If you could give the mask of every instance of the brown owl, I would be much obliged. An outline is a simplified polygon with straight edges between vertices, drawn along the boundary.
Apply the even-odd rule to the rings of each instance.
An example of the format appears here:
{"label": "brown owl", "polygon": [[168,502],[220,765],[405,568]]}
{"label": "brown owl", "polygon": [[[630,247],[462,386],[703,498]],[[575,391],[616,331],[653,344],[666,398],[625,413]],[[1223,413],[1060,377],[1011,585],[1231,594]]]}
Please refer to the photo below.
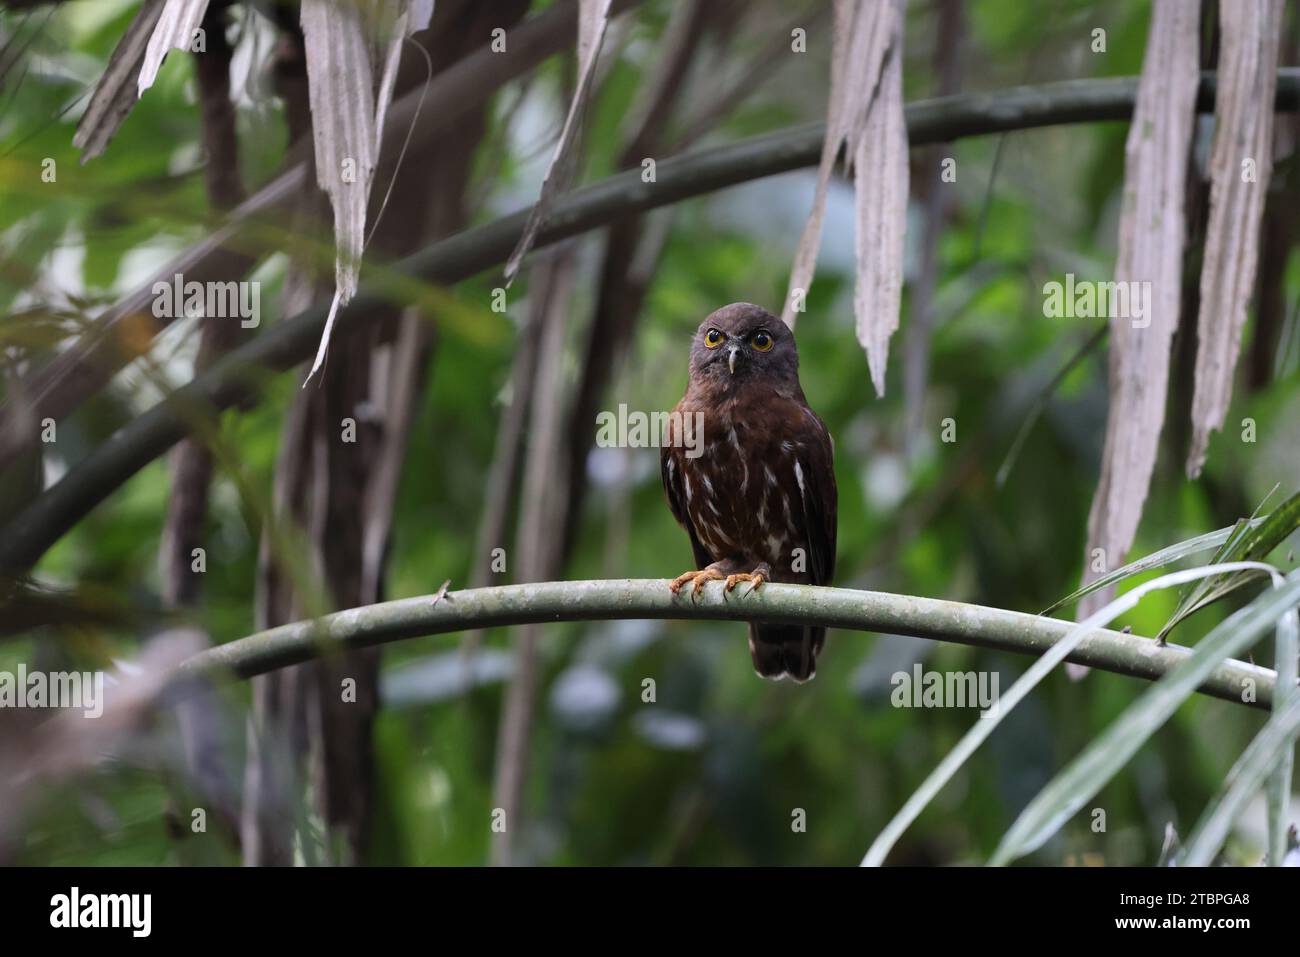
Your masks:
{"label": "brown owl", "polygon": [[[798,379],[798,356],[793,333],[777,317],[751,303],[733,303],[714,311],[699,327],[692,342],[687,390],[670,417],[661,456],[662,478],[673,515],[688,533],[697,569],[678,576],[670,585],[674,593],[690,581],[696,594],[708,580],[723,579],[728,592],[743,580],[751,591],[766,581],[826,585],[833,578],[836,550],[837,489],[833,472],[832,442],[824,424],[808,405]],[[758,622],[749,625],[749,644],[755,669],[760,676],[779,679],[787,674],[800,683],[813,677],[826,629]]]}

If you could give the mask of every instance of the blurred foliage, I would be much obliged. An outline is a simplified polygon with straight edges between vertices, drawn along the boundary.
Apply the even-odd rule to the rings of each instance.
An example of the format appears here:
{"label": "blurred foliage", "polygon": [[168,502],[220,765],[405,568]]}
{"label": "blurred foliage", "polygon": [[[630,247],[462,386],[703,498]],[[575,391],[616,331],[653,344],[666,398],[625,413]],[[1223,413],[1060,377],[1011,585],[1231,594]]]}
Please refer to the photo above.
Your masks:
{"label": "blurred foliage", "polygon": [[[994,478],[1037,394],[1094,329],[1083,321],[1041,317],[1041,284],[1068,271],[1105,279],[1114,257],[1126,124],[1102,123],[956,142],[957,196],[941,239],[925,434],[907,451],[901,391],[904,330],[893,341],[887,398],[875,400],[852,328],[852,274],[842,260],[825,253],[798,330],[804,390],[835,436],[840,506],[838,583],[1036,612],[1078,585],[1086,518],[1097,474],[1107,395],[1103,345],[1052,394],[1001,488]],[[833,632],[814,683],[802,688],[756,680],[737,624],[615,622],[547,627],[523,854],[548,864],[854,864],[878,831],[974,719],[973,711],[891,708],[889,676],[921,660],[929,670],[998,670],[1004,689],[1027,664],[1016,656],[887,636]],[[192,65],[176,52],[102,157],[80,167],[70,140],[86,93],[134,10],[129,2],[68,3],[42,26],[21,79],[7,78],[0,122],[0,308],[90,315],[204,231],[207,215]],[[460,660],[453,635],[387,646],[385,689],[403,688],[377,722],[378,784],[373,863],[476,864],[486,860],[496,729],[504,686],[499,669],[470,690],[446,679]],[[684,389],[688,338],[703,314],[734,299],[780,305],[809,180],[802,172],[681,203],[630,354],[606,403],[650,410],[670,408]],[[444,579],[466,582],[515,341],[514,323],[501,336],[444,336],[434,356],[398,498],[388,579],[390,598],[432,593]],[[1096,671],[1080,684],[1056,675],[1015,712],[910,830],[890,860],[901,863],[981,863],[1030,797],[1142,691],[1142,683]],[[1261,721],[1258,714],[1216,700],[1190,701],[1098,798],[1109,827],[1095,834],[1082,813],[1029,861],[1154,863],[1167,822],[1189,827]],[[157,551],[169,482],[165,458],[138,473],[48,553],[36,571],[44,581],[114,593],[132,607],[139,626],[36,633],[0,642],[0,670],[44,657],[92,668],[129,655],[159,621]],[[1247,516],[1277,482],[1288,496],[1300,471],[1300,398],[1294,361],[1281,378],[1250,394],[1240,387],[1201,482],[1187,482],[1169,428],[1134,555]],[[166,810],[192,804],[171,778],[116,759],[92,780],[53,791],[29,819],[15,856],[22,864],[234,862],[217,831],[171,837]],[[1149,4],[1074,0],[1044,5],[970,2],[962,84],[969,91],[1073,78],[1135,74],[1140,68]],[[689,546],[664,503],[654,449],[592,455],[592,486],[567,577],[670,577],[689,565]],[[570,72],[558,59],[540,70],[515,114],[519,83],[496,98],[497,117],[478,159],[477,222],[527,202],[551,140],[529,141],[506,124],[545,131]],[[221,642],[252,632],[259,517],[224,474],[213,489],[202,626]],[[710,137],[718,143],[820,117],[825,107],[829,17],[804,56],[782,65]],[[643,7],[587,121],[585,177],[611,172],[625,114],[654,56],[669,4],[654,0]],[[60,428],[46,477],[55,477],[156,397],[145,376],[131,369]],[[221,429],[247,477],[269,495],[284,416],[300,375],[278,376],[257,408],[225,413]],[[249,184],[264,182],[283,160],[285,133],[277,101],[240,94],[241,151]],[[907,98],[932,94],[933,10],[909,5]],[[582,267],[571,327],[576,337],[592,307],[600,233],[580,240]],[[465,322],[502,322],[484,309],[497,278],[487,274],[449,290]],[[184,382],[193,356],[193,325],[180,323],[159,344],[163,369]],[[1153,635],[1175,611],[1177,593],[1154,595],[1122,622]],[[263,264],[263,327],[276,321],[283,255]],[[1189,644],[1239,604],[1236,595],[1198,615],[1178,632]],[[1262,815],[1229,846],[1229,859],[1253,862],[1261,851]],[[753,20],[724,56],[741,64],[767,41]],[[222,690],[238,730],[249,689]],[[1243,444],[1233,424],[1248,415],[1258,422],[1258,442]],[[527,282],[510,289],[511,320],[526,313]],[[1300,296],[1300,265],[1291,258],[1284,299]],[[1091,29],[1107,29],[1107,53],[1089,51]],[[756,16],[773,25],[789,15],[772,2]],[[955,419],[957,442],[940,442],[940,420]],[[508,647],[508,634],[492,633],[481,655]],[[40,181],[43,158],[57,161],[57,182]],[[1168,417],[1186,416],[1177,381]],[[642,703],[643,679],[656,681],[656,703]],[[794,809],[806,810],[806,833],[791,828]],[[6,32],[36,25],[8,13]],[[700,74],[686,98],[712,90]],[[916,207],[908,242],[921,235]]]}

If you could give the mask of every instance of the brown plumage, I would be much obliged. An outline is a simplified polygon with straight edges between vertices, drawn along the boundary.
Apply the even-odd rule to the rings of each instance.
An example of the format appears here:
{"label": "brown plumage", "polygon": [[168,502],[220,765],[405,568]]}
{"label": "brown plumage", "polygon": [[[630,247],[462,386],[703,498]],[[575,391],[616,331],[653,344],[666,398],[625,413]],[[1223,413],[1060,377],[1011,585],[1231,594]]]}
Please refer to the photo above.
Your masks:
{"label": "brown plumage", "polygon": [[[673,411],[661,456],[662,477],[672,512],[688,533],[697,568],[672,581],[674,593],[689,581],[697,592],[709,579],[725,579],[728,591],[744,580],[753,588],[766,581],[829,585],[835,564],[837,499],[831,439],[823,423],[807,404],[798,379],[798,356],[793,334],[778,318],[752,303],[733,303],[714,312],[702,322],[693,340],[687,391]],[[812,678],[825,634],[825,628],[758,623],[750,624],[750,648],[755,670],[763,677],[779,678],[788,673],[798,682]]]}

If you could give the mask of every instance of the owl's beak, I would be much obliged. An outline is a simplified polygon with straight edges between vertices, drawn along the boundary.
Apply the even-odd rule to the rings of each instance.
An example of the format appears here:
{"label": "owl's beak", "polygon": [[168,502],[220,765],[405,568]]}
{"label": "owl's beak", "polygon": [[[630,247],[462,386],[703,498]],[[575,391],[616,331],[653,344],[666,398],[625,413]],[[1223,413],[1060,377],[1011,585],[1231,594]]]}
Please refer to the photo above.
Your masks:
{"label": "owl's beak", "polygon": [[730,373],[734,375],[735,370],[740,351],[740,347],[734,344],[729,347],[728,362]]}

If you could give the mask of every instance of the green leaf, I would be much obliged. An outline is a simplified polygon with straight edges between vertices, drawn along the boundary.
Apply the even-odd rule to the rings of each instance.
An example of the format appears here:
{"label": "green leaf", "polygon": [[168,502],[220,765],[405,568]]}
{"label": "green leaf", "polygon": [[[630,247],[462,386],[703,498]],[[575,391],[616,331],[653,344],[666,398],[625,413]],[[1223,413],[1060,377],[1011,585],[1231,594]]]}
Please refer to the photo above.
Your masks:
{"label": "green leaf", "polygon": [[[1246,519],[1240,520],[1212,560],[1213,564],[1241,561],[1261,561],[1300,526],[1300,493],[1296,493],[1253,528]],[[1182,621],[1202,608],[1219,600],[1246,584],[1267,574],[1263,571],[1253,569],[1230,573],[1201,581],[1185,595],[1169,620],[1155,637],[1161,641]]]}
{"label": "green leaf", "polygon": [[[1093,592],[1117,583],[1122,580],[1174,562],[1222,544],[1233,534],[1241,523],[1223,528],[1166,547],[1111,572],[1093,581],[1054,603],[1039,614],[1047,615]],[[1250,525],[1261,524],[1265,519],[1252,519]]]}
{"label": "green leaf", "polygon": [[1221,569],[1217,566],[1205,566],[1171,573],[1145,583],[1116,598],[1088,618],[1077,624],[1045,652],[980,719],[962,738],[914,792],[873,842],[861,862],[862,866],[880,866],[896,841],[927,805],[1011,710],[1088,636],[1115,618],[1136,606],[1142,597],[1153,591],[1173,587],[1218,573]]}
{"label": "green leaf", "polygon": [[[1287,748],[1281,757],[1268,784],[1267,801],[1269,844],[1269,861],[1272,866],[1281,866],[1287,852],[1287,814],[1290,802],[1294,756],[1292,748]],[[1300,699],[1300,690],[1296,687],[1300,669],[1300,617],[1290,615],[1278,627],[1275,658],[1276,679],[1273,706],[1275,715],[1288,708],[1294,699]]]}
{"label": "green leaf", "polygon": [[[1265,784],[1265,779],[1288,757],[1300,731],[1300,696],[1289,694],[1285,707],[1274,714],[1252,741],[1231,769],[1220,792],[1205,809],[1188,839],[1186,849],[1179,863],[1184,866],[1209,866],[1222,845],[1232,825],[1250,799]],[[1281,864],[1281,854],[1271,848],[1270,859],[1273,864]],[[1279,847],[1285,848],[1285,829],[1278,825]],[[1285,626],[1295,629],[1295,613],[1284,619]]]}
{"label": "green leaf", "polygon": [[1148,739],[1225,659],[1241,654],[1300,602],[1300,569],[1287,576],[1283,583],[1228,617],[1199,642],[1185,663],[1155,683],[1032,800],[1003,838],[990,863],[999,866],[1038,848],[1106,785]]}

